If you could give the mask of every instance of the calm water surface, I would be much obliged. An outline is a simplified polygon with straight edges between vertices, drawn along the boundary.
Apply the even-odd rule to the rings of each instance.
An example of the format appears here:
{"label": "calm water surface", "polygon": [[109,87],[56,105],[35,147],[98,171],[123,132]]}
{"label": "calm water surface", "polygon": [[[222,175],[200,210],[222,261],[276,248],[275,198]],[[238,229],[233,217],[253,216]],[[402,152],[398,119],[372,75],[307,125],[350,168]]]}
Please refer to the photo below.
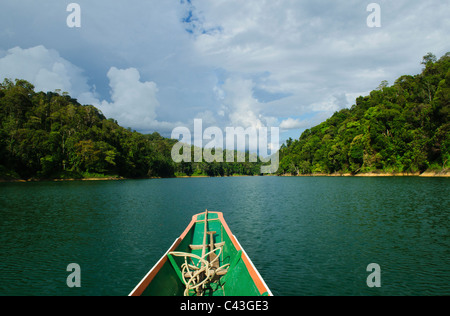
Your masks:
{"label": "calm water surface", "polygon": [[[187,226],[193,214],[207,210],[223,212],[228,224],[275,295],[450,295],[449,179],[408,177],[357,178],[307,177],[234,177],[228,178],[207,178],[74,182],[0,183],[0,295],[127,295]],[[78,263],[81,268],[81,288],[70,288],[66,285],[67,267],[71,263]],[[381,266],[381,288],[369,288],[365,281],[370,274],[366,269],[371,262]]]}

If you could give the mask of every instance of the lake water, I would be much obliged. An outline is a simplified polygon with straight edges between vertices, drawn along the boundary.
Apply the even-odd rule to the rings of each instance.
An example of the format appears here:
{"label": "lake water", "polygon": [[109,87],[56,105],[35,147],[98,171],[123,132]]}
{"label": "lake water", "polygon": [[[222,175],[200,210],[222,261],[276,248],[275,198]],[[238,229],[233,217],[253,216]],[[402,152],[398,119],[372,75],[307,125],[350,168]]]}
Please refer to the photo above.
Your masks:
{"label": "lake water", "polygon": [[[226,221],[275,295],[450,295],[449,178],[390,177],[370,178],[342,177],[230,177],[226,178],[194,178],[106,181],[45,182],[31,183],[0,183],[0,295],[127,295],[183,231],[194,214],[206,210],[223,212]],[[69,274],[66,270],[69,263],[77,263],[81,268],[81,288],[69,288],[65,282]],[[377,263],[380,267],[381,287],[368,288],[366,280],[371,273],[365,270],[370,263]]]}

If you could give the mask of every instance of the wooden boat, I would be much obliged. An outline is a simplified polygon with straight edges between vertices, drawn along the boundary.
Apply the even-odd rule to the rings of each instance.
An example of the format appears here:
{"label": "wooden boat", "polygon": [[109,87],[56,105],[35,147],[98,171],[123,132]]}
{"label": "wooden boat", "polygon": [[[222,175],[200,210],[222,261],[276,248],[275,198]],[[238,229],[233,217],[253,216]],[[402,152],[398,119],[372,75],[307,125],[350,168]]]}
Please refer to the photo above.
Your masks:
{"label": "wooden boat", "polygon": [[194,215],[191,221],[185,230],[164,255],[133,290],[129,295],[134,296],[257,296],[269,296],[273,295],[246,253],[228,227],[221,212],[207,212]]}

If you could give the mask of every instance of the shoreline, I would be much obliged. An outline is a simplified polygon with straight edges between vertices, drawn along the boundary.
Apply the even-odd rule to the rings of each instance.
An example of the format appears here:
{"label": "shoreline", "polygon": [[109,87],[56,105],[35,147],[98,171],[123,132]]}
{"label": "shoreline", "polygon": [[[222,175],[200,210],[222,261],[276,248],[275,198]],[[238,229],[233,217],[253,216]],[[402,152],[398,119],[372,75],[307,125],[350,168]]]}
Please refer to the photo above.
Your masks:
{"label": "shoreline", "polygon": [[[273,174],[262,175],[263,176],[292,177],[411,177],[446,178],[450,177],[450,170],[445,170],[436,172],[429,171],[412,173],[362,173],[358,174],[344,173],[336,173],[328,174],[324,173],[304,174],[300,174],[296,175],[292,174],[283,174],[279,175]],[[133,178],[113,177],[91,177],[87,178],[52,179],[0,179],[0,183],[16,183],[39,182],[54,182],[77,181],[107,181],[130,180]],[[197,175],[195,176],[176,176],[172,178],[213,178],[205,175]],[[257,177],[261,175],[232,175],[230,176],[222,176],[225,177]],[[138,178],[141,179],[158,179],[156,178]]]}
{"label": "shoreline", "polygon": [[76,181],[109,181],[126,180],[126,178],[118,177],[100,177],[96,178],[94,177],[90,177],[88,178],[83,178],[75,179],[77,178],[59,179],[12,179],[8,180],[4,179],[0,179],[0,183],[18,183],[37,182],[55,182]]}
{"label": "shoreline", "polygon": [[446,170],[437,172],[426,171],[422,173],[417,172],[413,173],[404,172],[400,173],[387,172],[381,173],[383,172],[377,173],[360,173],[356,174],[346,173],[336,173],[328,174],[324,173],[304,174],[295,175],[291,174],[284,174],[279,176],[288,177],[429,177],[446,178],[450,177],[450,172]]}

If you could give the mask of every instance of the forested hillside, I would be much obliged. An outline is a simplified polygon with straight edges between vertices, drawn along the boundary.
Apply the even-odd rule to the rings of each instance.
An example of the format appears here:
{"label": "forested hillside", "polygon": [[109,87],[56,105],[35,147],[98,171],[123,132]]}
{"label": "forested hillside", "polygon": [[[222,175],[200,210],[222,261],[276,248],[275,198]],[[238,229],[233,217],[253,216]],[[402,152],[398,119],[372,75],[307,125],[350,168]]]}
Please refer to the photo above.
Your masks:
{"label": "forested hillside", "polygon": [[354,174],[373,172],[383,173],[420,172],[431,170],[437,171],[450,168],[450,141],[449,137],[450,125],[450,53],[446,54],[438,60],[429,52],[422,61],[424,67],[422,73],[414,76],[408,75],[400,76],[391,87],[385,80],[368,96],[357,98],[351,109],[343,109],[324,122],[303,132],[298,140],[289,139],[281,148],[279,174],[350,173]]}
{"label": "forested hillside", "polygon": [[[171,157],[171,150],[176,141],[162,137],[157,133],[146,135],[122,127],[113,119],[108,119],[92,105],[81,105],[66,93],[54,92],[35,92],[32,84],[24,80],[5,80],[0,85],[0,179],[53,179],[99,177],[125,177],[129,178],[189,176],[194,175],[220,176],[229,175],[255,175],[260,173],[261,162],[250,164],[248,157],[244,163],[191,162],[174,163]],[[450,156],[450,52],[437,60],[433,54],[426,55],[422,62],[424,68],[421,74],[400,76],[391,87],[385,81],[367,97],[358,97],[351,109],[343,109],[324,122],[304,132],[298,140],[289,139],[281,148],[279,174],[350,173],[354,174],[372,172],[388,173],[438,171],[450,168]]]}
{"label": "forested hillside", "polygon": [[110,176],[133,177],[166,177],[174,175],[175,167],[171,159],[170,152],[174,141],[163,138],[157,133],[146,135],[120,127],[114,119],[106,119],[96,107],[82,105],[65,93],[49,92],[35,92],[32,84],[23,80],[10,81],[6,78],[0,86],[0,178],[7,179],[51,178],[77,178]]}
{"label": "forested hillside", "polygon": [[[0,179],[6,180],[23,179],[70,179],[111,177],[138,178],[186,176],[199,176],[252,175],[259,174],[261,163],[250,163],[248,157],[244,163],[190,162],[174,163],[171,156],[172,147],[178,141],[162,137],[156,132],[146,135],[122,127],[113,119],[107,119],[98,109],[91,105],[81,105],[66,93],[54,92],[35,92],[32,84],[24,80],[15,80],[5,79],[0,85]],[[195,150],[192,145],[192,155]]]}

